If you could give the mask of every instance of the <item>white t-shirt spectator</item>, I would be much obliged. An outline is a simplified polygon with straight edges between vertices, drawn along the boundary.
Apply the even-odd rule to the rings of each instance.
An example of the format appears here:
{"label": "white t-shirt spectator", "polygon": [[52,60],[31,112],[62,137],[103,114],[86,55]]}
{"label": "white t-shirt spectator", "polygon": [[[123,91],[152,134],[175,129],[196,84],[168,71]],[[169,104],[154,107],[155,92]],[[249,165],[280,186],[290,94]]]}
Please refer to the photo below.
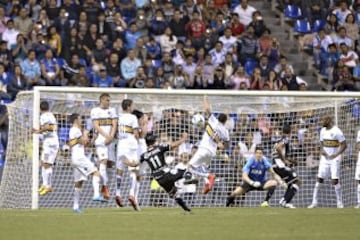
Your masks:
{"label": "white t-shirt spectator", "polygon": [[234,13],[237,13],[239,17],[239,21],[246,26],[249,25],[252,20],[252,14],[257,10],[253,7],[248,5],[247,6],[244,10],[244,7],[243,9],[240,3],[234,10]]}

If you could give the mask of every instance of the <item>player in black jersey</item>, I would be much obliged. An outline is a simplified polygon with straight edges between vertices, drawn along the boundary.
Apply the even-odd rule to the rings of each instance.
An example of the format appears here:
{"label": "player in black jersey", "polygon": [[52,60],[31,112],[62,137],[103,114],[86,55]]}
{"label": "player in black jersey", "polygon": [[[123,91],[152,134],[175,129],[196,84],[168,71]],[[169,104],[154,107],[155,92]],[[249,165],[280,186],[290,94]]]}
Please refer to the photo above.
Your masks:
{"label": "player in black jersey", "polygon": [[182,170],[168,167],[165,158],[165,153],[173,148],[178,146],[185,142],[187,138],[187,133],[183,133],[181,139],[178,140],[169,144],[156,144],[156,138],[153,134],[149,134],[145,137],[146,143],[148,148],[146,152],[141,155],[140,159],[140,163],[136,163],[128,162],[124,163],[130,166],[135,167],[141,163],[146,162],[150,168],[152,176],[159,184],[169,195],[171,198],[175,198],[175,201],[182,207],[185,212],[191,212],[184,201],[177,194],[177,189],[175,185],[175,182],[182,178],[186,170]]}
{"label": "player in black jersey", "polygon": [[287,189],[283,197],[280,201],[280,205],[286,208],[296,208],[290,203],[293,198],[298,190],[301,183],[300,179],[298,177],[297,173],[291,168],[292,164],[289,157],[290,156],[291,148],[289,140],[289,136],[291,131],[290,125],[284,123],[282,131],[282,136],[275,144],[272,151],[272,157],[274,164],[273,168],[276,173],[287,183]]}

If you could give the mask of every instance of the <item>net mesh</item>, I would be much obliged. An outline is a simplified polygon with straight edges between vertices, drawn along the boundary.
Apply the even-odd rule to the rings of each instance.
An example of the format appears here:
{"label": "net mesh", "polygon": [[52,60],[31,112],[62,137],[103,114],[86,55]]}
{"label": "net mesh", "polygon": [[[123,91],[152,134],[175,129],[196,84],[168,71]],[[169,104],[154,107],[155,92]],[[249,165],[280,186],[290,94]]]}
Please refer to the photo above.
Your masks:
{"label": "net mesh", "polygon": [[[218,153],[211,162],[210,170],[218,176],[213,190],[207,195],[201,194],[204,183],[183,188],[183,196],[190,206],[224,206],[227,196],[241,181],[241,169],[253,149],[254,144],[260,144],[264,147],[266,156],[270,157],[270,153],[273,142],[283,123],[290,123],[292,127],[291,140],[297,165],[296,170],[302,180],[302,185],[293,202],[296,206],[305,207],[311,203],[314,184],[316,179],[320,148],[319,143],[320,118],[326,114],[333,116],[346,138],[349,147],[343,155],[341,181],[345,206],[356,205],[356,185],[354,177],[357,155],[356,148],[356,137],[360,114],[360,101],[356,99],[335,98],[285,97],[270,96],[266,97],[215,95],[208,94],[213,113],[226,113],[230,117],[226,125],[230,131],[231,141],[231,149]],[[168,154],[167,159],[172,166],[191,157],[192,146],[197,144],[201,137],[203,130],[195,127],[191,124],[191,118],[194,113],[203,113],[202,105],[203,95],[184,95],[166,92],[162,94],[140,93],[111,93],[111,106],[120,111],[123,98],[133,99],[137,109],[147,112],[150,119],[148,129],[155,132],[161,142],[173,141],[179,139],[182,132],[186,131],[190,134],[189,141]],[[0,208],[31,208],[32,160],[32,93],[24,93],[19,95],[16,101],[8,106],[10,119],[9,141],[6,162],[0,189]],[[39,198],[39,208],[60,207],[71,207],[73,200],[73,173],[67,146],[69,125],[68,116],[75,112],[80,113],[85,120],[89,118],[91,109],[98,105],[99,93],[80,92],[76,93],[49,92],[41,92],[41,100],[48,100],[59,125],[60,150],[54,167],[53,180],[53,192]],[[168,198],[167,194],[151,180],[149,170],[145,168],[144,178],[141,183],[139,198],[139,206],[175,206],[174,201]],[[110,190],[112,197],[108,203],[95,203],[91,202],[92,188],[90,180],[85,183],[81,195],[81,205],[85,207],[115,207],[115,169],[108,169]],[[319,193],[319,205],[328,207],[336,206],[335,192],[329,181],[325,181]],[[236,206],[257,206],[264,200],[265,192],[250,192],[244,197],[237,197]],[[130,185],[128,174],[124,176],[121,192],[124,199],[128,196]],[[276,206],[285,191],[278,187],[269,204]],[[93,153],[95,149],[89,148],[88,153]]]}

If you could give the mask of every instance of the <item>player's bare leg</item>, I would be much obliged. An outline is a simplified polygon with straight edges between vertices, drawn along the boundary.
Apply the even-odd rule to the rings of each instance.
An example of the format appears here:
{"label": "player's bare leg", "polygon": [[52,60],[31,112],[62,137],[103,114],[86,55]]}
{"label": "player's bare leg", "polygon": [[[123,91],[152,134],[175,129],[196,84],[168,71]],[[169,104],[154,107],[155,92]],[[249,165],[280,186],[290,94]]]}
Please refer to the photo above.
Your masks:
{"label": "player's bare leg", "polygon": [[261,204],[260,206],[263,207],[269,207],[269,201],[273,194],[276,188],[277,184],[278,183],[274,180],[268,180],[264,185],[263,189],[266,190],[267,190],[266,196],[264,200]]}
{"label": "player's bare leg", "polygon": [[41,195],[45,195],[53,190],[52,187],[51,183],[52,175],[53,171],[52,164],[47,163],[43,163],[42,166],[42,176],[43,182],[41,187],[39,190],[39,194]]}
{"label": "player's bare leg", "polygon": [[83,181],[77,181],[79,182],[75,182],[74,187],[74,194],[73,211],[75,213],[82,213],[82,209],[80,207],[80,200],[82,187]]}
{"label": "player's bare leg", "polygon": [[108,180],[107,171],[107,160],[105,159],[106,160],[101,160],[99,165],[99,169],[100,175],[102,179],[102,183],[103,183],[101,190],[103,197],[106,200],[108,200],[110,197],[109,191],[107,187]]}
{"label": "player's bare leg", "polygon": [[137,174],[136,170],[131,170],[130,173],[130,180],[131,184],[130,189],[128,200],[129,200],[131,204],[134,209],[134,210],[139,211],[140,209],[138,203],[137,196],[136,192],[139,187],[139,183]]}
{"label": "player's bare leg", "polygon": [[93,193],[93,201],[102,201],[104,200],[102,196],[101,197],[99,189],[100,187],[100,178],[101,180],[100,172],[98,171],[96,171],[91,174],[92,176]]}
{"label": "player's bare leg", "polygon": [[316,208],[318,204],[318,193],[321,185],[324,181],[324,179],[320,178],[318,178],[316,183],[315,184],[314,188],[313,197],[311,205],[308,206],[308,208]]}
{"label": "player's bare leg", "polygon": [[227,197],[226,206],[228,207],[234,204],[235,199],[237,195],[244,195],[246,193],[244,189],[243,188],[239,186],[240,187],[238,187]]}
{"label": "player's bare leg", "polygon": [[342,208],[344,207],[343,203],[342,194],[341,186],[338,179],[332,179],[332,184],[333,184],[336,195],[337,204],[337,208]]}

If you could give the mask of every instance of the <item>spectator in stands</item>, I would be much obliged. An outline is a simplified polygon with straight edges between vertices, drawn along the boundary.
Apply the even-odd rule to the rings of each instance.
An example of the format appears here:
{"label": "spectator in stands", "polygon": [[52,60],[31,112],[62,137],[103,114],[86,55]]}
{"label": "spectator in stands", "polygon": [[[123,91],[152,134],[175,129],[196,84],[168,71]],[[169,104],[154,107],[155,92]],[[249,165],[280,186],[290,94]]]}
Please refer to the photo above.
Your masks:
{"label": "spectator in stands", "polygon": [[255,60],[260,51],[259,43],[254,33],[254,28],[250,25],[247,29],[246,33],[239,39],[238,46],[239,59],[242,65],[245,65],[246,61],[251,60]]}
{"label": "spectator in stands", "polygon": [[26,58],[27,57],[28,49],[27,45],[24,38],[22,34],[18,34],[17,36],[17,40],[16,44],[13,45],[11,50],[12,50],[12,58],[16,63],[20,62]]}
{"label": "spectator in stands", "polygon": [[78,1],[67,0],[63,0],[62,8],[64,9],[67,14],[68,12],[68,18],[70,22],[70,26],[73,26],[76,20],[77,21],[78,21],[80,13],[80,6]]}
{"label": "spectator in stands", "polygon": [[269,63],[268,57],[265,55],[261,55],[258,66],[257,66],[260,70],[260,74],[263,80],[265,81],[267,78],[269,74],[269,73],[272,69],[272,68]]}
{"label": "spectator in stands", "polygon": [[185,0],[185,2],[180,6],[180,10],[192,20],[194,17],[194,13],[197,12],[199,13],[199,19],[203,19],[202,14],[203,9],[201,5],[197,4],[195,4],[194,0]]}
{"label": "spectator in stands", "polygon": [[172,59],[170,53],[166,53],[166,51],[163,55],[161,66],[162,67],[164,72],[164,76],[165,80],[169,80],[169,79],[174,73],[175,68],[175,64]]}
{"label": "spectator in stands", "polygon": [[319,69],[320,68],[321,60],[321,56],[325,54],[327,52],[328,48],[329,45],[333,43],[333,42],[332,38],[328,35],[326,34],[325,29],[320,29],[317,34],[314,38],[313,43],[313,51],[314,63],[317,69],[318,68]]}
{"label": "spectator in stands", "polygon": [[162,88],[165,82],[169,80],[167,78],[166,80],[164,73],[164,69],[162,67],[158,67],[160,68],[157,68],[155,73],[154,80],[154,87],[157,88]]}
{"label": "spectator in stands", "polygon": [[85,11],[81,11],[79,16],[79,20],[74,24],[74,27],[76,27],[78,31],[78,35],[81,40],[85,39],[85,37],[88,31],[90,24],[87,20],[87,13]]}
{"label": "spectator in stands", "polygon": [[41,70],[39,62],[36,59],[36,55],[34,50],[29,50],[28,55],[28,56],[25,60],[20,63],[23,75],[27,81],[27,83],[31,89],[34,86],[39,85],[43,86],[45,85],[45,81],[41,79]]}
{"label": "spectator in stands", "polygon": [[258,38],[262,36],[263,32],[266,30],[266,26],[264,22],[260,12],[259,11],[255,11],[252,16],[252,20],[248,26],[252,26],[254,29],[255,36]]}
{"label": "spectator in stands", "polygon": [[77,28],[74,27],[70,29],[70,31],[69,38],[67,38],[62,49],[62,53],[61,56],[68,62],[70,62],[73,55],[76,54],[81,58],[85,59],[86,58],[86,54],[84,49],[83,46],[81,39],[79,38]]}
{"label": "spectator in stands", "polygon": [[38,27],[40,32],[46,35],[47,34],[47,30],[51,25],[50,21],[48,17],[47,13],[45,9],[41,9],[43,10],[40,10],[38,18],[36,21],[37,27]]}
{"label": "spectator in stands", "polygon": [[50,26],[49,28],[47,37],[48,37],[47,43],[53,51],[55,56],[60,56],[61,52],[62,46],[61,36],[59,35],[55,26]]}
{"label": "spectator in stands", "polygon": [[22,70],[20,65],[15,65],[14,68],[14,73],[11,77],[9,82],[7,86],[7,93],[10,94],[12,100],[14,100],[15,99],[17,94],[21,91],[28,90],[28,86],[27,81],[22,73]]}
{"label": "spectator in stands", "polygon": [[79,55],[75,53],[73,53],[70,61],[66,61],[62,67],[60,71],[60,78],[62,82],[67,82],[72,85],[76,85],[77,84],[75,81],[75,76],[79,74],[80,68],[82,66],[80,63]]}
{"label": "spectator in stands", "polygon": [[118,54],[114,53],[111,53],[108,58],[108,60],[106,64],[106,68],[108,76],[111,77],[113,82],[114,86],[117,86],[118,85],[120,81],[121,71],[119,66],[120,62],[119,63],[119,58]]}
{"label": "spectator in stands", "polygon": [[356,62],[357,62],[359,58],[357,54],[352,50],[350,50],[348,46],[344,43],[341,43],[340,46],[341,53],[340,58],[344,63],[344,65],[352,69],[352,68],[356,66]]}
{"label": "spectator in stands", "polygon": [[147,13],[146,13],[144,8],[141,8],[137,10],[136,17],[137,18],[133,19],[131,23],[133,22],[136,24],[137,28],[140,33],[141,37],[147,38],[148,37],[148,33],[149,23]]}
{"label": "spectator in stands", "polygon": [[227,81],[226,83],[225,73],[224,69],[220,66],[217,66],[212,76],[212,78],[208,79],[207,86],[207,88],[212,89],[224,89],[228,86],[230,85]]}
{"label": "spectator in stands", "polygon": [[247,27],[250,23],[252,20],[253,13],[257,10],[256,9],[248,4],[248,0],[241,0],[241,3],[237,6],[235,8],[233,11],[233,12],[238,14],[239,18],[239,20],[243,25]]}
{"label": "spectator in stands", "polygon": [[333,71],[336,66],[339,59],[340,59],[340,55],[338,51],[337,52],[337,47],[335,43],[333,43],[328,45],[328,51],[321,55],[321,62],[320,73],[325,76],[328,76],[330,82],[333,77]]}
{"label": "spectator in stands", "polygon": [[138,31],[137,26],[138,25],[134,22],[133,21],[130,25],[129,29],[125,32],[125,39],[126,45],[125,45],[127,50],[135,48],[137,39],[139,39],[141,36],[142,35],[140,31]]}
{"label": "spectator in stands", "polygon": [[280,59],[280,61],[274,68],[275,72],[281,77],[283,77],[284,72],[286,68],[290,68],[292,72],[294,72],[293,68],[288,62],[287,58],[284,56],[283,55]]}
{"label": "spectator in stands", "polygon": [[351,12],[348,8],[348,5],[346,1],[341,1],[340,4],[340,6],[334,10],[333,11],[332,13],[336,15],[337,19],[339,24],[342,25],[345,23],[346,18],[348,14],[351,14]]}
{"label": "spectator in stands", "polygon": [[360,65],[358,60],[357,63],[355,67],[353,68],[352,77],[353,75],[354,85],[355,88],[358,92],[360,89]]}
{"label": "spectator in stands", "polygon": [[20,9],[19,16],[14,19],[14,25],[16,29],[18,29],[21,34],[27,39],[32,28],[33,23],[31,19],[28,15],[27,9],[23,7],[23,8]]}
{"label": "spectator in stands", "polygon": [[0,35],[4,33],[3,32],[7,29],[7,22],[9,19],[10,18],[5,15],[5,10],[3,6],[0,6]]}
{"label": "spectator in stands", "polygon": [[312,23],[313,23],[317,20],[321,20],[326,19],[327,11],[328,8],[329,10],[330,1],[316,0],[304,0],[302,1],[301,2],[301,6],[302,12],[307,19]]}
{"label": "spectator in stands", "polygon": [[43,34],[42,33],[38,33],[36,38],[32,41],[31,49],[32,49],[35,51],[37,58],[39,61],[44,58],[45,53],[46,51],[49,47],[47,44],[46,40]]}
{"label": "spectator in stands", "polygon": [[203,64],[202,63],[202,68],[203,78],[205,79],[209,79],[211,78],[216,67],[213,62],[212,60],[212,56],[210,54],[206,54],[205,56],[205,60]]}
{"label": "spectator in stands", "polygon": [[343,25],[346,30],[347,34],[347,35],[354,43],[359,37],[359,25],[355,22],[355,18],[354,14],[350,13],[352,14],[348,14],[346,17],[344,25]]}
{"label": "spectator in stands", "polygon": [[47,86],[57,86],[64,85],[67,83],[61,83],[60,76],[60,68],[57,62],[56,58],[53,57],[53,53],[51,49],[48,49],[45,53],[45,58],[41,60],[41,70],[42,76],[45,81]]}
{"label": "spectator in stands", "polygon": [[327,22],[324,28],[325,28],[327,34],[331,36],[333,38],[335,37],[337,32],[339,28],[339,25],[337,20],[337,16],[334,14],[330,13],[327,18]]}
{"label": "spectator in stands", "polygon": [[120,12],[116,12],[114,16],[113,21],[110,26],[111,26],[111,31],[113,31],[111,35],[112,40],[113,39],[118,38],[124,38],[126,30],[127,30],[128,26],[128,25],[123,19]]}
{"label": "spectator in stands", "polygon": [[145,86],[145,84],[148,78],[146,74],[145,75],[144,67],[141,66],[137,68],[136,76],[130,80],[129,85],[129,87],[134,88],[144,88]]}
{"label": "spectator in stands", "polygon": [[106,21],[106,17],[104,11],[99,11],[97,18],[97,25],[98,33],[103,40],[106,46],[107,45],[112,41],[113,37],[112,29],[109,23],[107,22]]}
{"label": "spectator in stands", "polygon": [[2,40],[0,42],[0,62],[3,63],[6,69],[10,68],[12,61],[12,56],[11,52],[7,49],[7,42]]}
{"label": "spectator in stands", "polygon": [[92,50],[96,48],[96,42],[99,37],[98,32],[97,25],[92,23],[92,24],[89,25],[89,28],[83,40],[83,47],[86,52],[87,58],[91,58],[92,54]]}
{"label": "spectator in stands", "polygon": [[341,73],[338,77],[337,81],[335,83],[334,81],[334,86],[333,90],[340,91],[356,91],[353,79],[350,71],[348,67],[343,65]]}
{"label": "spectator in stands", "polygon": [[233,36],[232,35],[232,31],[229,27],[224,30],[224,35],[219,38],[219,41],[222,42],[224,51],[227,52],[232,52],[234,51],[232,50],[237,48],[237,38]]}
{"label": "spectator in stands", "polygon": [[194,11],[193,11],[191,20],[186,26],[186,30],[188,33],[188,38],[189,36],[191,40],[193,45],[196,49],[200,48],[203,44],[203,34],[204,34],[206,30],[206,26],[203,20],[201,20],[200,15],[200,13],[196,10]]}
{"label": "spectator in stands", "polygon": [[149,33],[154,39],[155,37],[156,42],[160,42],[160,36],[164,34],[165,32],[165,30],[168,26],[168,24],[165,18],[164,17],[163,11],[161,9],[157,9],[155,12],[155,15],[151,21],[149,28]]}
{"label": "spectator in stands", "polygon": [[114,41],[112,45],[112,47],[110,51],[111,53],[115,53],[117,54],[119,58],[119,62],[120,62],[125,58],[127,57],[127,53],[125,48],[124,45],[123,40],[119,37],[117,37]]}
{"label": "spectator in stands", "polygon": [[263,54],[269,55],[271,49],[272,43],[273,45],[274,38],[271,37],[271,31],[267,28],[268,29],[264,29],[263,34],[260,36],[259,41],[260,53]]}
{"label": "spectator in stands", "polygon": [[98,38],[97,40],[96,38],[96,48],[94,49],[92,49],[91,60],[91,65],[94,72],[97,72],[101,67],[105,67],[107,59],[107,49],[105,48],[105,44],[102,38]]}
{"label": "spectator in stands", "polygon": [[290,67],[286,67],[284,73],[283,77],[281,77],[281,82],[282,80],[283,85],[286,85],[288,90],[295,91],[295,90],[299,90],[300,84],[304,83],[307,84],[304,81],[299,78],[294,74],[292,69]]}
{"label": "spectator in stands", "polygon": [[128,56],[121,61],[121,70],[124,81],[120,81],[120,82],[119,86],[122,87],[126,86],[129,82],[130,80],[136,76],[137,68],[141,66],[141,61],[137,58],[135,57],[135,53],[133,49],[129,49],[131,50],[128,50]]}
{"label": "spectator in stands", "polygon": [[238,13],[234,12],[230,14],[232,15],[231,16],[230,27],[232,31],[232,35],[236,37],[240,36],[245,30],[245,25],[240,22]]}
{"label": "spectator in stands", "polygon": [[70,36],[70,30],[71,26],[70,21],[68,17],[69,13],[63,8],[61,8],[59,14],[59,15],[55,20],[53,25],[54,25],[57,31],[60,36],[62,45],[67,41]]}
{"label": "spectator in stands", "polygon": [[[171,88],[178,89],[183,89],[190,85],[188,73],[187,75],[183,70],[183,66],[181,65],[177,65],[175,69],[174,75],[172,75],[169,79],[170,84]],[[165,84],[164,85],[165,87]]]}
{"label": "spectator in stands", "polygon": [[9,50],[11,49],[12,45],[16,44],[17,38],[17,34],[18,36],[19,32],[18,30],[14,28],[14,21],[11,19],[10,18],[7,22],[6,26],[7,26],[6,30],[3,33],[1,37],[2,37],[2,40],[7,42],[7,46]]}
{"label": "spectator in stands", "polygon": [[239,66],[234,73],[230,78],[230,84],[232,88],[232,89],[236,90],[240,90],[241,89],[240,87],[242,83],[245,83],[246,85],[246,89],[250,89],[250,79],[246,74],[244,68],[241,66]]}
{"label": "spectator in stands", "polygon": [[229,79],[234,73],[237,69],[239,64],[238,65],[237,59],[233,59],[235,58],[235,54],[234,57],[232,53],[228,53],[225,55],[225,59],[224,63],[221,64],[221,66],[225,71],[225,75],[226,79]]}
{"label": "spectator in stands", "polygon": [[180,10],[179,9],[175,9],[173,17],[169,23],[169,27],[171,28],[172,32],[177,39],[183,42],[185,42],[186,34],[187,36],[186,30],[186,26],[189,21],[189,19],[187,15],[182,16],[182,14]]}
{"label": "spectator in stands", "polygon": [[181,66],[183,66],[183,70],[186,75],[187,73],[188,79],[188,83],[187,87],[192,87],[194,84],[194,74],[197,66],[195,62],[194,63],[194,58],[193,56],[189,54],[190,55],[186,55],[185,63]]}
{"label": "spectator in stands", "polygon": [[98,74],[95,75],[94,80],[92,84],[93,87],[112,87],[114,86],[113,79],[109,76],[107,74],[106,68],[103,66],[101,66]]}
{"label": "spectator in stands", "polygon": [[261,75],[261,71],[260,68],[256,67],[254,70],[252,77],[251,75],[250,84],[250,89],[253,90],[263,90],[264,85],[264,81]]}
{"label": "spectator in stands", "polygon": [[213,49],[209,51],[210,56],[211,55],[213,63],[216,66],[221,65],[225,60],[225,56],[227,52],[225,48],[224,50],[223,43],[220,41],[218,41]]}
{"label": "spectator in stands", "polygon": [[216,13],[216,18],[215,20],[210,22],[210,26],[213,30],[215,32],[220,36],[224,35],[224,31],[227,25],[227,22],[225,18],[223,13],[219,11],[219,12]]}
{"label": "spectator in stands", "polygon": [[161,47],[161,51],[164,53],[166,52],[170,53],[176,49],[177,38],[173,33],[171,28],[169,27],[168,26],[165,30],[164,34],[161,36],[160,37],[159,42]]}
{"label": "spectator in stands", "polygon": [[156,38],[150,37],[148,42],[145,46],[146,50],[148,54],[148,58],[152,59],[153,60],[160,60],[161,58],[161,47],[159,43],[154,39]]}
{"label": "spectator in stands", "polygon": [[98,14],[100,11],[100,9],[97,2],[94,1],[96,0],[85,0],[83,4],[82,9],[87,14],[87,18],[88,22],[92,24],[96,24],[97,20]]}

